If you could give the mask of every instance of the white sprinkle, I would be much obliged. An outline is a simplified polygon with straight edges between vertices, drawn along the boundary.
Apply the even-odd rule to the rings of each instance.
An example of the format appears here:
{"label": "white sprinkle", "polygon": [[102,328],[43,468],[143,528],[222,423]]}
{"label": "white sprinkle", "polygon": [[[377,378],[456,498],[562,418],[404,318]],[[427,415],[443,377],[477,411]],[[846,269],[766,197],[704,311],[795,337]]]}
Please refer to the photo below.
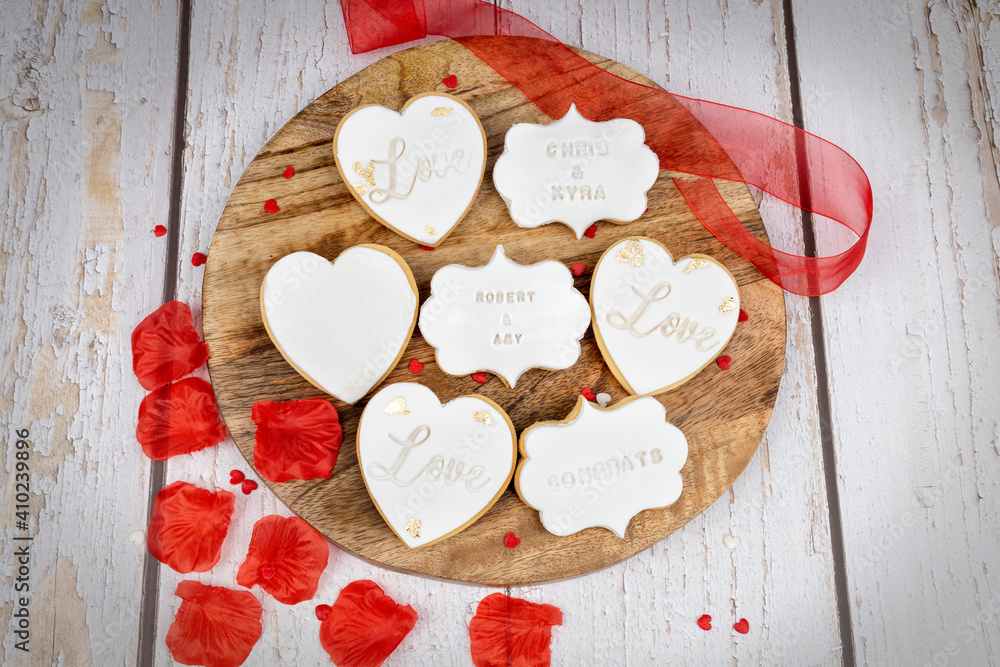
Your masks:
{"label": "white sprinkle", "polygon": [[602,407],[607,407],[611,399],[610,395],[606,393],[600,393],[596,395],[596,400],[598,404]]}
{"label": "white sprinkle", "polygon": [[284,663],[291,663],[296,657],[297,653],[296,649],[288,647],[282,647],[279,652],[281,658]]}
{"label": "white sprinkle", "polygon": [[146,540],[145,534],[143,530],[135,530],[128,535],[128,539],[132,544],[136,546],[140,546],[144,544]]}
{"label": "white sprinkle", "polygon": [[724,545],[730,550],[734,550],[738,547],[740,543],[740,539],[730,534],[726,534],[723,538]]}

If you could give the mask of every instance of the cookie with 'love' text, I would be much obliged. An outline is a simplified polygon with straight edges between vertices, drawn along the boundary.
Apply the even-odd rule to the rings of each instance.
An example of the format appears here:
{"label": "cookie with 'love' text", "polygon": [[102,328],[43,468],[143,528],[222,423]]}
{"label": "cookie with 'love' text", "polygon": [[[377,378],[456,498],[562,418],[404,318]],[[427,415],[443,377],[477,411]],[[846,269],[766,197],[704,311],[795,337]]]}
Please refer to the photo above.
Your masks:
{"label": "cookie with 'love' text", "polygon": [[442,93],[425,93],[409,99],[399,111],[376,105],[366,105],[353,110],[341,119],[333,143],[337,167],[350,192],[375,219],[410,240],[433,247],[441,243],[467,213],[478,192],[485,169],[486,149],[485,133],[473,108],[457,97]]}
{"label": "cookie with 'love' text", "polygon": [[594,270],[591,289],[591,304],[595,337],[606,361],[618,380],[632,394],[657,394],[678,386],[689,380],[719,355],[735,331],[740,309],[739,290],[734,277],[721,263],[706,255],[692,255],[673,261],[668,250],[653,238],[636,237],[623,240],[610,247],[602,256]]}
{"label": "cookie with 'love' text", "polygon": [[377,509],[393,532],[410,548],[423,547],[447,538],[472,524],[498,500],[512,477],[516,458],[516,437],[514,427],[506,413],[490,399],[476,395],[460,396],[443,405],[432,390],[418,383],[399,383],[385,386],[370,399],[360,419],[357,436],[357,458],[364,482]]}

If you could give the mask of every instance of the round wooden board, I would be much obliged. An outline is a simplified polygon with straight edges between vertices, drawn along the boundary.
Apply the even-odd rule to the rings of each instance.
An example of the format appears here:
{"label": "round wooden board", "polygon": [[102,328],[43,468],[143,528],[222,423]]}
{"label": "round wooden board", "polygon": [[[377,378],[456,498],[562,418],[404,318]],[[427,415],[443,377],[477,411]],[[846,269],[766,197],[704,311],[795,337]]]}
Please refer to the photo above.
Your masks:
{"label": "round wooden board", "polygon": [[[424,302],[433,273],[446,264],[483,265],[501,242],[512,259],[525,265],[547,259],[584,263],[589,270],[575,282],[582,294],[590,294],[590,272],[605,249],[623,238],[642,235],[660,239],[676,259],[691,253],[707,253],[720,261],[736,276],[750,321],[739,325],[726,351],[734,360],[728,373],[713,363],[685,385],[660,396],[669,418],[688,438],[690,453],[682,472],[684,487],[679,500],[668,508],[643,511],[631,521],[624,541],[605,529],[592,528],[564,538],[545,532],[536,512],[521,502],[511,485],[483,517],[461,533],[429,547],[410,550],[389,530],[367,494],[357,465],[355,442],[357,422],[367,398],[350,407],[332,399],[344,428],[344,440],[332,478],[267,484],[280,499],[342,549],[395,570],[492,585],[526,584],[577,576],[617,563],[658,542],[704,510],[731,486],[753,456],[769,421],[783,369],[785,342],[785,311],[782,291],[742,258],[729,251],[698,222],[665,171],[649,193],[649,211],[636,222],[624,225],[598,222],[596,237],[577,240],[567,227],[554,223],[534,230],[516,227],[492,184],[492,166],[503,148],[505,133],[514,122],[546,123],[550,120],[495,71],[462,46],[447,40],[395,53],[347,79],[303,109],[266,144],[241,177],[223,213],[208,254],[203,293],[203,328],[211,353],[208,364],[221,412],[236,443],[252,465],[255,427],[250,414],[255,401],[311,398],[322,394],[287,364],[266,335],[259,309],[259,288],[269,267],[284,254],[307,249],[333,260],[348,247],[365,243],[383,244],[397,251],[410,265]],[[487,168],[482,187],[468,215],[438,249],[426,252],[369,217],[348,191],[335,166],[331,142],[341,116],[360,105],[377,103],[398,110],[411,96],[428,91],[450,92],[466,101],[478,113],[488,138]],[[511,391],[493,374],[481,386],[468,377],[446,376],[434,363],[434,352],[416,331],[400,361],[384,382],[418,381],[430,387],[443,401],[475,392],[493,399],[507,411],[518,432],[538,421],[565,419],[584,386],[612,395],[612,404],[627,396],[606,365],[589,329],[577,364],[563,371],[530,370]],[[720,189],[733,210],[757,237],[767,238],[753,198],[745,185],[719,182]],[[585,57],[620,76],[652,86],[653,82],[618,63],[581,51]],[[504,548],[504,535],[513,530],[522,541],[517,549]],[[407,363],[415,357],[427,365],[418,375],[409,374]],[[265,213],[263,203],[275,197],[281,212]],[[448,90],[441,79],[456,74],[459,86]],[[296,170],[292,179],[282,177],[289,164]]]}

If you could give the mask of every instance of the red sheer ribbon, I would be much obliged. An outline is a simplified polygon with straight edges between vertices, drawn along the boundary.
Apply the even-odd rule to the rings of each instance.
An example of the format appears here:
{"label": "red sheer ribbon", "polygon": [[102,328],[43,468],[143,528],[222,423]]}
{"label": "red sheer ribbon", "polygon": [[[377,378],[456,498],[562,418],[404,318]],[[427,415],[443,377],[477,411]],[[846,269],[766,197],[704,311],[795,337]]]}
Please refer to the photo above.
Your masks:
{"label": "red sheer ribbon", "polygon": [[[823,139],[778,120],[751,111],[672,94],[625,80],[595,66],[525,18],[481,0],[340,0],[354,54],[434,35],[448,36],[468,48],[518,88],[544,113],[554,119],[562,117],[573,102],[584,116],[596,122],[618,117],[629,117],[644,125],[648,145],[659,155],[661,168],[696,176],[673,180],[702,224],[730,249],[747,259],[770,279],[789,292],[810,296],[828,293],[843,283],[863,259],[872,216],[872,193],[866,173],[846,152]],[[858,239],[848,250],[833,256],[813,258],[778,251],[749,232],[723,200],[712,178],[751,184],[790,204],[834,220],[852,231]]]}

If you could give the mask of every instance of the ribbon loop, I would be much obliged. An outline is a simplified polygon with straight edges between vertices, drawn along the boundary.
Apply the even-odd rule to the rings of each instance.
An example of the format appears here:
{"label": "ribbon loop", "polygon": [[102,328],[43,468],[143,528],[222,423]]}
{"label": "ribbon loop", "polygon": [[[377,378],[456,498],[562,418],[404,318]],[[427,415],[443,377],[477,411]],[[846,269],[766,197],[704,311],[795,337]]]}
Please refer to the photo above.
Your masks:
{"label": "ribbon loop", "polygon": [[[649,147],[659,156],[661,168],[702,178],[673,179],[696,216],[711,233],[786,291],[813,297],[833,291],[853,273],[864,256],[872,215],[872,191],[864,170],[844,150],[816,136],[774,118],[743,109],[681,96],[623,79],[588,61],[525,18],[481,0],[340,0],[354,54],[419,39],[429,34],[448,36],[469,49],[520,90],[549,118],[560,119],[574,102],[583,116],[598,122],[624,116],[643,125]],[[805,257],[776,250],[750,233],[721,197],[712,179],[721,179],[750,184],[794,206],[830,218],[852,231],[858,239],[848,250],[830,257]]]}

